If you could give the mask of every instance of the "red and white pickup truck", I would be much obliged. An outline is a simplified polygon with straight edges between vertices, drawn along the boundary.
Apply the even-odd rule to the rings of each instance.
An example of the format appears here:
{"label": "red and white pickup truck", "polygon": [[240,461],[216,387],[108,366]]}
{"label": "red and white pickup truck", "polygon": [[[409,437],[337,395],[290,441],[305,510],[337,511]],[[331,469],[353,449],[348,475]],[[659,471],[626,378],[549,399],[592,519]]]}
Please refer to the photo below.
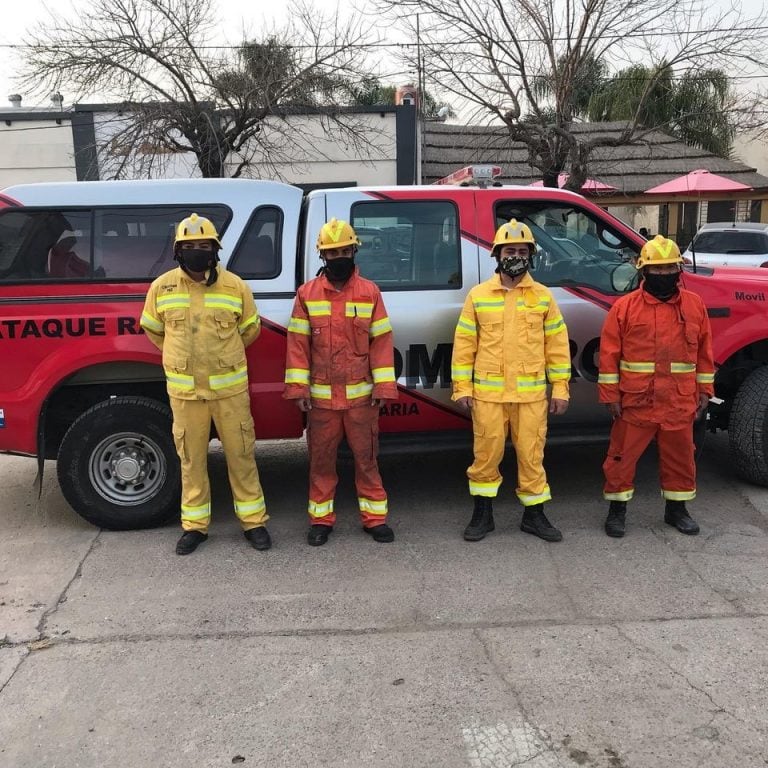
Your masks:
{"label": "red and white pickup truck", "polygon": [[[357,258],[361,272],[381,286],[394,329],[399,400],[382,409],[381,426],[384,440],[442,445],[456,433],[467,435],[468,420],[450,402],[450,361],[454,326],[467,291],[492,274],[491,243],[497,225],[514,217],[530,225],[539,244],[532,271],[535,279],[551,287],[568,324],[573,364],[572,407],[551,425],[551,439],[584,442],[607,437],[608,418],[596,399],[597,353],[602,322],[614,299],[636,286],[632,262],[644,241],[638,234],[587,199],[566,191],[536,187],[493,187],[486,189],[450,186],[330,189],[309,192],[275,182],[224,179],[33,184],[7,188],[0,196],[0,451],[56,460],[62,492],[76,511],[96,525],[117,529],[156,525],[178,513],[179,478],[159,353],[143,336],[138,321],[150,280],[171,267],[174,224],[193,211],[212,219],[222,235],[222,262],[250,284],[263,319],[263,334],[248,350],[250,390],[258,438],[298,437],[303,431],[302,416],[293,404],[282,399],[286,329],[297,285],[315,275],[320,264],[314,245],[319,226],[331,216],[351,221],[362,241]],[[735,471],[752,482],[768,485],[768,274],[765,270],[686,268],[684,285],[703,296],[713,325],[718,404],[711,406],[708,423],[714,429],[729,429]]]}

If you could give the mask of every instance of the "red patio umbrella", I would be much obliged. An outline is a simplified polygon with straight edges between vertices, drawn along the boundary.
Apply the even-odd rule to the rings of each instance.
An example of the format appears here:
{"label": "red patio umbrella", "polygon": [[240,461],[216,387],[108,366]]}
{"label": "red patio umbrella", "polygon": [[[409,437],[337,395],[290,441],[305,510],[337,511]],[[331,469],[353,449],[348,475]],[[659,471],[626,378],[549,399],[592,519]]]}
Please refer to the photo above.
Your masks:
{"label": "red patio umbrella", "polygon": [[646,190],[645,194],[671,195],[692,193],[699,194],[709,192],[723,192],[752,190],[749,186],[725,177],[712,173],[705,169],[697,169],[687,174]]}
{"label": "red patio umbrella", "polygon": [[[606,184],[594,179],[587,179],[581,187],[581,191],[598,192],[615,191],[616,187]],[[558,187],[562,188],[567,182],[569,178],[569,174],[565,173],[560,173],[558,176]],[[531,183],[529,186],[535,186],[539,187],[544,185],[543,180],[539,180]]]}

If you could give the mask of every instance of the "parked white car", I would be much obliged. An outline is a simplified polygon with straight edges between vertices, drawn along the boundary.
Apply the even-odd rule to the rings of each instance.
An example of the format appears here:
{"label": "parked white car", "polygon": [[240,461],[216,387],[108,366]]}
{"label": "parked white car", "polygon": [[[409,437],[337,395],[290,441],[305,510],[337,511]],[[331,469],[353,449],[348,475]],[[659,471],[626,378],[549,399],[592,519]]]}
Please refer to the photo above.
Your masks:
{"label": "parked white car", "polygon": [[722,222],[705,224],[701,227],[682,256],[687,263],[693,263],[694,257],[697,265],[710,266],[768,267],[768,224],[760,223],[733,223]]}

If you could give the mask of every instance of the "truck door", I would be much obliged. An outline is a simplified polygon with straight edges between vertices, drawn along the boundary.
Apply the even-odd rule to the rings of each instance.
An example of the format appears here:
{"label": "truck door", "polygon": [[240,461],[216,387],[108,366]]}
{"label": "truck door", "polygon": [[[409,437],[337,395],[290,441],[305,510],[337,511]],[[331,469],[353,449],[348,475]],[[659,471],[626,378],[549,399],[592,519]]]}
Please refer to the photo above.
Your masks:
{"label": "truck door", "polygon": [[420,190],[395,188],[387,191],[332,190],[310,195],[306,252],[306,261],[313,276],[320,264],[314,243],[321,222],[333,217],[350,221],[361,241],[356,260],[361,274],[379,285],[394,329],[395,364],[400,392],[400,402],[389,405],[382,415],[381,430],[404,432],[465,428],[468,422],[451,404],[450,367],[454,330],[466,294],[478,281],[478,247],[475,239],[466,235],[476,230],[473,190]]}
{"label": "truck door", "polygon": [[[597,387],[599,339],[605,316],[617,297],[636,287],[638,277],[633,263],[640,250],[636,235],[623,224],[587,201],[570,194],[557,191],[545,192],[519,189],[506,191],[489,191],[479,213],[484,219],[488,232],[512,218],[530,225],[537,243],[532,272],[535,280],[551,288],[567,324],[572,356],[571,405],[566,415],[553,421],[552,428],[578,425],[580,439],[584,437],[584,429],[589,426],[602,433],[609,422],[606,410],[597,400]],[[483,278],[490,274],[493,265],[489,264]]]}

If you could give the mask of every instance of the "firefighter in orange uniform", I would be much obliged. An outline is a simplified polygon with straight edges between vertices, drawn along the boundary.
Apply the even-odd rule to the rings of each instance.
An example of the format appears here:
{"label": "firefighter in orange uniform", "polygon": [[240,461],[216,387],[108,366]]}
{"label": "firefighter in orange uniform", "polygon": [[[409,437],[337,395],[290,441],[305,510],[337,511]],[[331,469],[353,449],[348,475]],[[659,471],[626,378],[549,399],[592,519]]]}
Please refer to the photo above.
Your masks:
{"label": "firefighter in orange uniform", "polygon": [[693,421],[702,416],[713,393],[714,372],[710,325],[705,306],[699,295],[679,287],[682,260],[679,249],[673,241],[658,235],[644,245],[636,265],[643,278],[640,288],[620,298],[608,313],[601,336],[598,388],[600,401],[606,404],[614,420],[609,448],[603,467],[605,477],[604,498],[610,502],[605,528],[607,535],[621,538],[625,533],[626,504],[633,497],[636,463],[654,437],[658,446],[662,495],[666,499],[664,521],[686,535],[696,535],[700,528],[688,513],[685,503],[696,496]]}
{"label": "firefighter in orange uniform", "polygon": [[258,550],[270,549],[271,540],[265,524],[268,519],[254,455],[255,434],[250,406],[245,348],[259,336],[260,320],[251,291],[241,278],[217,266],[220,243],[215,227],[209,220],[194,213],[178,224],[173,255],[180,266],[160,276],[150,286],[140,324],[150,340],[162,351],[168,391],[173,417],[173,434],[181,464],[181,521],[184,532],[176,545],[176,554],[189,555],[206,539],[211,515],[210,492],[207,464],[212,418],[224,450],[236,514],[251,545]]}
{"label": "firefighter in orange uniform", "polygon": [[335,522],[334,497],[338,479],[336,471],[337,452],[341,439],[345,437],[353,455],[359,509],[364,529],[376,542],[392,542],[395,534],[387,523],[388,503],[377,466],[379,410],[384,400],[397,399],[392,331],[380,291],[374,283],[361,277],[355,267],[354,256],[360,243],[352,227],[344,221],[333,219],[322,226],[316,243],[323,263],[322,274],[299,288],[289,324],[284,398],[296,400],[299,408],[309,416],[307,434],[310,468],[308,543],[313,546],[325,545]]}
{"label": "firefighter in orange uniform", "polygon": [[[465,541],[479,541],[494,528],[492,505],[502,481],[499,466],[504,454],[507,433],[511,436],[517,457],[518,475],[517,495],[524,508],[521,530],[551,542],[561,541],[563,535],[545,516],[542,505],[552,498],[543,464],[548,414],[564,414],[568,407],[571,367],[568,334],[563,318],[549,289],[533,280],[528,272],[535,244],[533,234],[528,226],[513,219],[497,229],[491,254],[497,261],[497,274],[472,289],[467,297],[456,327],[452,363],[453,399],[465,410],[471,412],[474,432],[474,463],[468,468],[469,490],[474,499],[474,513],[464,532]],[[547,400],[547,380],[552,384],[551,400]]]}

